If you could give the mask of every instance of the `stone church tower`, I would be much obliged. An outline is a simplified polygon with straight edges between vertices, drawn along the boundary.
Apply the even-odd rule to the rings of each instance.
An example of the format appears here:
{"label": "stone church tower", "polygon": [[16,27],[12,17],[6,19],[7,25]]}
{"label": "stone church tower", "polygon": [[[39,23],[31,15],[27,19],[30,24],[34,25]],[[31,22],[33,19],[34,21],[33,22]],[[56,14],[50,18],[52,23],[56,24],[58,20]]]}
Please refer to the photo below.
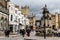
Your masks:
{"label": "stone church tower", "polygon": [[25,18],[26,17],[29,15],[29,7],[27,6],[23,6],[25,7],[21,7],[21,11]]}

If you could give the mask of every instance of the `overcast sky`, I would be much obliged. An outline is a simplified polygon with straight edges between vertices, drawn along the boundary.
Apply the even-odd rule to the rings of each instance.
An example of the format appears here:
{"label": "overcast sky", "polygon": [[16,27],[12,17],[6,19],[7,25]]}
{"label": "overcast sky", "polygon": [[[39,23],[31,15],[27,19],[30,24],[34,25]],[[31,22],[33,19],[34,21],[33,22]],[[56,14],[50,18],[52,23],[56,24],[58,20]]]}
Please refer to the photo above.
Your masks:
{"label": "overcast sky", "polygon": [[41,17],[42,13],[41,15],[42,11],[42,9],[45,5],[46,4],[48,9],[51,13],[60,12],[60,0],[12,0],[10,1],[20,6],[23,6],[28,5],[30,9],[30,15],[33,11],[34,14],[36,14],[36,18]]}

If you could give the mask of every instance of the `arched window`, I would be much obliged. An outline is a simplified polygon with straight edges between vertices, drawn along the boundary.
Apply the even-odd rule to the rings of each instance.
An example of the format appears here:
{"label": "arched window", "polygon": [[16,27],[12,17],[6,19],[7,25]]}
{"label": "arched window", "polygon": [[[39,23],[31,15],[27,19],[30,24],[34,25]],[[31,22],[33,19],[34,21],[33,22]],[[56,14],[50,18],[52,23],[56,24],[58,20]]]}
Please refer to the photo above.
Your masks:
{"label": "arched window", "polygon": [[2,20],[5,18],[2,16],[1,19]]}
{"label": "arched window", "polygon": [[7,21],[7,18],[5,18],[5,21]]}

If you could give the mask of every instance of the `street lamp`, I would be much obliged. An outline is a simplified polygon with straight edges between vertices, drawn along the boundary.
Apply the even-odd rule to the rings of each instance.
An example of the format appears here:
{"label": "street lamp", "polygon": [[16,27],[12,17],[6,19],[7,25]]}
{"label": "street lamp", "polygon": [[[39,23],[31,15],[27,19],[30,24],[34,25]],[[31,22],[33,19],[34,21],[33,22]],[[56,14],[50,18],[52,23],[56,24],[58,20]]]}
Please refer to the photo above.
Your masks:
{"label": "street lamp", "polygon": [[43,9],[43,13],[44,23],[43,27],[44,25],[44,39],[46,39],[46,27],[45,20],[47,19],[48,21],[49,15],[48,16],[49,10],[48,12],[47,8],[46,4],[44,8]]}
{"label": "street lamp", "polygon": [[44,39],[46,39],[46,29],[45,18],[45,14],[43,14],[44,20]]}

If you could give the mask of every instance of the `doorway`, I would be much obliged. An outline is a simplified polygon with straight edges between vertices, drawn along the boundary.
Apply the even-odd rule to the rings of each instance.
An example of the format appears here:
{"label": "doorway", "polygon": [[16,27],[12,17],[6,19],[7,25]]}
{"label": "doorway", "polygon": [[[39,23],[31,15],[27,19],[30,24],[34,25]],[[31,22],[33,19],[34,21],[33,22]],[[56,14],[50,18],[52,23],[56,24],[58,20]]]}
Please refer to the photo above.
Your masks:
{"label": "doorway", "polygon": [[55,25],[54,26],[53,24],[52,29],[55,29]]}
{"label": "doorway", "polygon": [[13,25],[10,25],[10,32],[13,32]]}

